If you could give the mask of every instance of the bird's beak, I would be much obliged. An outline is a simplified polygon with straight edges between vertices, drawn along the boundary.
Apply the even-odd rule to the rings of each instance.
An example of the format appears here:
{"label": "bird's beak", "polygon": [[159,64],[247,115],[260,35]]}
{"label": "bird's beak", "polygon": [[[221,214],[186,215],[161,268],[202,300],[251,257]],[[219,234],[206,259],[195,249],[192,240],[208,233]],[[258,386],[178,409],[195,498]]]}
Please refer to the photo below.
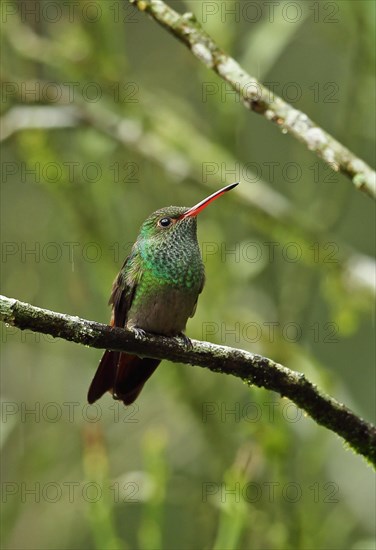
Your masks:
{"label": "bird's beak", "polygon": [[188,210],[182,215],[176,219],[181,220],[190,217],[195,217],[214,200],[235,187],[240,183],[238,182],[228,185],[212,194],[195,205]]}

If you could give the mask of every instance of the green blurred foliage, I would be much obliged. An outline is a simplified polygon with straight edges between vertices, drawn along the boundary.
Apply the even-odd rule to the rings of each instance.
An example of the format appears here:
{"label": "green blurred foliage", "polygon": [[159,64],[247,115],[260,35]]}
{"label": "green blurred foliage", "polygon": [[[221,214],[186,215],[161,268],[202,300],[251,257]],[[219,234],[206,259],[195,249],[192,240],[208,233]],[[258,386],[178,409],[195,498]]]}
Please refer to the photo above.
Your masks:
{"label": "green blurred foliage", "polygon": [[[104,322],[110,317],[106,303],[113,280],[146,215],[168,204],[191,205],[219,186],[241,179],[238,190],[208,209],[199,220],[199,234],[208,280],[195,316],[188,324],[188,336],[260,352],[297,370],[368,419],[375,420],[372,271],[374,246],[374,205],[340,174],[333,174],[305,148],[254,113],[248,113],[224,85],[167,32],[123,2],[33,2],[5,0],[2,4],[2,117],[6,133],[2,145],[2,293],[44,307]],[[124,409],[108,396],[92,407],[86,406],[86,392],[101,352],[2,326],[2,548],[193,549],[374,549],[374,479],[370,468],[334,435],[317,426],[281,397],[205,370],[163,362],[134,406]],[[279,2],[272,17],[269,2],[192,1],[169,3],[178,10],[192,10],[215,39],[253,74],[311,117],[367,162],[374,163],[374,79],[374,2]],[[288,168],[301,170],[296,182]]]}

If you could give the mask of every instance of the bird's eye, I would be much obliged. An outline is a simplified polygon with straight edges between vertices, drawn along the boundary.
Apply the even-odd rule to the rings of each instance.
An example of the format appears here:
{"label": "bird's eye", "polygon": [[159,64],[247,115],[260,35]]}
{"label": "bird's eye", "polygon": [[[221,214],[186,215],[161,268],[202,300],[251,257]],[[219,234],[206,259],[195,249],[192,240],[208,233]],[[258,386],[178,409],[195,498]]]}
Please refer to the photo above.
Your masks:
{"label": "bird's eye", "polygon": [[158,223],[161,227],[165,227],[163,228],[170,226],[172,222],[171,218],[166,217],[161,219],[160,219]]}

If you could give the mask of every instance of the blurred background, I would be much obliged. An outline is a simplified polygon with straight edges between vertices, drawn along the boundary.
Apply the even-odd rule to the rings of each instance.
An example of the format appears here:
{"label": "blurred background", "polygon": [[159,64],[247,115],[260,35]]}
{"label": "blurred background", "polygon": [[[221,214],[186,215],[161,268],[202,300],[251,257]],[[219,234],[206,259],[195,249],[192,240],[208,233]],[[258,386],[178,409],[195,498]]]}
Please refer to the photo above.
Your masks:
{"label": "blurred background", "polygon": [[[199,215],[199,238],[208,278],[195,317],[188,322],[188,336],[262,353],[301,373],[369,421],[375,421],[374,326],[374,203],[343,176],[332,171],[305,147],[258,115],[247,111],[227,86],[201,64],[176,39],[125,1],[7,1],[2,2],[2,294],[45,308],[107,323],[110,315],[107,302],[113,280],[138,233],[139,226],[152,211],[171,204],[191,206],[221,186],[240,179],[241,186]],[[133,406],[126,409],[106,395],[96,405],[87,406],[86,393],[102,352],[2,325],[1,404],[2,487],[1,546],[8,549],[198,549],[374,549],[375,485],[372,469],[337,436],[314,423],[285,398],[216,373],[164,361]],[[304,112],[364,160],[374,166],[374,3],[367,1],[308,2],[202,1],[168,2],[176,11],[193,11],[208,33],[252,75]]]}

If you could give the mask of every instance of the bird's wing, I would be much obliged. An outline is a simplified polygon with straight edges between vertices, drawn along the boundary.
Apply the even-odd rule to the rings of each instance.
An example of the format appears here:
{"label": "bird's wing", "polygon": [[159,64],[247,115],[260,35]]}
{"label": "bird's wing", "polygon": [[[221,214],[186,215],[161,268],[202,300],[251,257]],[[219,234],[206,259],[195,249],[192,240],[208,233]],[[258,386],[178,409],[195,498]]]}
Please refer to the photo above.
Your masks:
{"label": "bird's wing", "polygon": [[125,327],[127,316],[133,300],[137,286],[139,282],[141,273],[140,266],[136,254],[131,253],[126,259],[119,273],[114,281],[112,288],[112,292],[109,300],[109,304],[112,305],[113,310],[112,325],[118,327]]}
{"label": "bird's wing", "polygon": [[[131,371],[131,386],[126,391],[124,388],[124,379],[128,382],[129,374],[126,367],[129,361],[131,370],[136,360],[142,361],[137,358],[118,352],[106,349],[90,386],[88,393],[88,400],[90,404],[93,403],[103,395],[108,390],[112,392],[114,396],[118,395],[126,404],[130,403],[135,399],[142,388],[143,384],[155,369],[159,361],[157,360],[148,360],[145,373]],[[111,325],[122,328],[125,327],[129,310],[131,306],[141,274],[139,258],[135,250],[126,259],[120,271],[113,284],[111,296],[109,302],[112,306],[113,310],[112,314]]]}

